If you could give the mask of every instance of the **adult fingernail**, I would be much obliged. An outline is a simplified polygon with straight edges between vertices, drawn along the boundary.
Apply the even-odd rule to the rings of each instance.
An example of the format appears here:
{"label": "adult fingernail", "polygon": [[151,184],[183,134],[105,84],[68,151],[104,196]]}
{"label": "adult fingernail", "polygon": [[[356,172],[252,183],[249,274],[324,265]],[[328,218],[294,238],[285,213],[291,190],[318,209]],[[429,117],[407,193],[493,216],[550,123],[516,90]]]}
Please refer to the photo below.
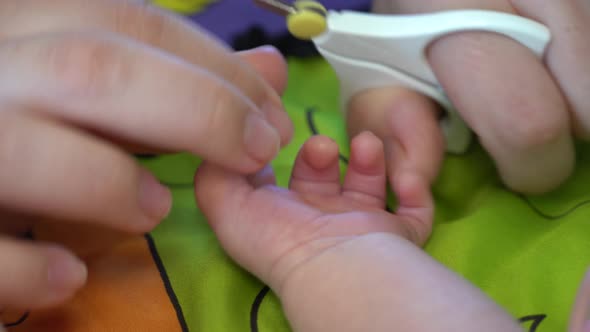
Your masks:
{"label": "adult fingernail", "polygon": [[256,52],[273,53],[280,54],[280,51],[275,47],[271,45],[263,45],[244,51],[246,52],[253,53],[251,52]]}
{"label": "adult fingernail", "polygon": [[281,107],[276,105],[272,102],[263,105],[262,109],[269,123],[273,125],[278,131],[280,136],[281,142],[281,146],[285,146],[290,143],[292,138],[294,129],[293,124],[289,116],[285,110]]}
{"label": "adult fingernail", "polygon": [[244,138],[244,142],[247,153],[254,159],[260,162],[266,163],[276,156],[280,148],[280,136],[276,130],[260,115],[252,112],[253,113],[248,114],[245,121]]}
{"label": "adult fingernail", "polygon": [[142,208],[147,217],[154,219],[158,222],[165,218],[169,214],[172,204],[172,196],[170,190],[159,182],[151,173],[146,170],[142,170],[140,177],[139,190],[139,202],[140,208]]}
{"label": "adult fingernail", "polygon": [[57,247],[48,247],[43,249],[48,261],[47,279],[50,286],[57,297],[68,296],[70,291],[80,288],[86,281],[88,273],[86,266],[83,262],[68,252],[64,249]]}

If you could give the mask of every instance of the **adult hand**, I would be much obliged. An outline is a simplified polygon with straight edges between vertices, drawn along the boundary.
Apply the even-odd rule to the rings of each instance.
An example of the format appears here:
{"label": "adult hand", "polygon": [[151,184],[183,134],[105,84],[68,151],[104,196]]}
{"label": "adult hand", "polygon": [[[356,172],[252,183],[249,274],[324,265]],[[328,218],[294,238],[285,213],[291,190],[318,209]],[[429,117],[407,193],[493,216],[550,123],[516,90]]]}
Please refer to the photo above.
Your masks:
{"label": "adult hand", "polygon": [[[480,142],[494,160],[503,182],[513,190],[526,193],[540,193],[554,189],[566,180],[572,172],[575,161],[574,138],[590,139],[590,96],[587,92],[590,87],[590,40],[586,35],[590,30],[590,2],[583,0],[551,1],[519,0],[445,0],[441,1],[375,0],[373,9],[378,12],[407,14],[456,9],[486,9],[521,15],[548,25],[553,35],[545,59],[540,60],[526,48],[509,38],[491,33],[475,32],[459,33],[441,38],[429,48],[427,56],[437,77],[460,114],[479,137]],[[385,140],[389,155],[388,166],[391,175],[401,170],[412,170],[431,181],[436,176],[442,156],[441,133],[436,121],[436,105],[420,95],[401,89],[380,89],[361,94],[352,101],[348,120],[351,135],[367,129],[379,134]]]}
{"label": "adult hand", "polygon": [[0,265],[4,268],[0,280],[0,308],[31,309],[53,305],[70,297],[85,281],[86,271],[82,263],[69,251],[53,244],[19,241],[15,235],[40,218],[109,227],[123,232],[142,233],[150,230],[170,211],[171,193],[148,172],[137,165],[129,152],[190,152],[239,173],[254,173],[269,162],[292,135],[292,125],[282,107],[279,94],[285,86],[286,72],[284,60],[272,49],[260,49],[236,55],[203,32],[177,18],[133,1],[46,0],[24,0],[0,2],[0,162]]}

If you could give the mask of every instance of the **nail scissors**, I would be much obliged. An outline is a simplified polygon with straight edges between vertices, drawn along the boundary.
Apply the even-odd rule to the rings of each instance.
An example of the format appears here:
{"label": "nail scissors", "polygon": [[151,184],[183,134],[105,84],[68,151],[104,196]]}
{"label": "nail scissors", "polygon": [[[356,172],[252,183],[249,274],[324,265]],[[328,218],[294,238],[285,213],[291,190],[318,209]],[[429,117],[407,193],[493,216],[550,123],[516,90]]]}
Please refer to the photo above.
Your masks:
{"label": "nail scissors", "polygon": [[[401,15],[387,15],[344,10],[340,11],[326,10],[316,1],[304,0],[288,3],[283,0],[253,0],[258,4],[276,13],[287,17],[290,32],[301,38],[302,33],[298,30],[305,30],[303,35],[314,43],[319,52],[336,72],[340,85],[341,108],[345,112],[349,100],[358,93],[368,89],[391,86],[401,86],[421,93],[435,100],[446,111],[440,122],[446,139],[446,152],[461,154],[466,151],[472,138],[470,130],[455,109],[436,78],[426,57],[426,49],[436,40],[450,34],[467,31],[481,31],[497,33],[509,37],[530,49],[537,57],[542,58],[551,38],[550,30],[540,23],[520,16],[499,12],[480,10],[452,10],[423,14]],[[297,19],[305,14],[309,19]],[[312,14],[317,16],[310,20]]]}

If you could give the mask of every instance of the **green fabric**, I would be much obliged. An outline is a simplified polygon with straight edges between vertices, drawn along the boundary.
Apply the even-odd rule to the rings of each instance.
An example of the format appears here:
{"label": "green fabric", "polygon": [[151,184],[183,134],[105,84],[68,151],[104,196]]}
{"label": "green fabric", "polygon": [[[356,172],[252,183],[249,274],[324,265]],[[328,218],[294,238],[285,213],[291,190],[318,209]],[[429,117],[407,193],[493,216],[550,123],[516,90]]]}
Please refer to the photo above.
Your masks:
{"label": "green fabric", "polygon": [[[475,144],[465,156],[448,156],[434,189],[437,205],[436,221],[433,235],[426,248],[435,258],[476,284],[518,318],[522,318],[525,331],[564,331],[573,299],[589,260],[590,252],[589,191],[586,184],[590,182],[590,146],[580,144],[578,166],[574,177],[558,191],[541,197],[526,197],[509,192],[501,186],[492,164],[481,148]],[[203,217],[196,208],[192,188],[193,175],[199,160],[187,155],[161,157],[143,162],[165,183],[169,184],[174,193],[174,205],[171,216],[152,234],[190,331],[252,331],[251,317],[253,304],[264,285],[235,265],[222,251]],[[338,111],[337,82],[333,72],[322,60],[300,60],[290,59],[290,83],[284,99],[287,110],[295,123],[296,133],[293,143],[281,153],[274,163],[280,185],[285,185],[298,148],[312,133],[312,129],[332,137],[341,144],[344,157],[348,154],[347,141],[342,117]],[[258,331],[290,331],[276,297],[268,293],[259,306],[257,323]],[[458,314],[463,310],[459,308],[449,308],[449,313]]]}

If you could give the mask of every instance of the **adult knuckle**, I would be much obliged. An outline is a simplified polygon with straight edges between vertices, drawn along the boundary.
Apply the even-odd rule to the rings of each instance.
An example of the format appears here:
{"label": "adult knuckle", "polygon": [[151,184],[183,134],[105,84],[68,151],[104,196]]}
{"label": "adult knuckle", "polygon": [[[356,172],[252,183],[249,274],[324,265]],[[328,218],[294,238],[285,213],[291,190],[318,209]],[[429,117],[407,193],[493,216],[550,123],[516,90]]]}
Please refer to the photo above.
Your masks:
{"label": "adult knuckle", "polygon": [[25,188],[39,180],[36,161],[39,155],[46,152],[40,146],[39,140],[34,138],[37,135],[30,135],[31,131],[43,130],[30,118],[16,111],[12,111],[0,110],[0,163],[2,166],[0,173],[0,187],[6,186],[1,192],[6,195],[6,189],[12,189],[10,196],[19,195]]}
{"label": "adult knuckle", "polygon": [[229,94],[227,88],[222,84],[212,84],[210,90],[209,96],[207,99],[209,105],[203,105],[202,109],[206,110],[203,123],[205,127],[204,133],[205,131],[208,137],[212,133],[222,129],[226,126],[228,121],[227,114],[229,110],[235,109],[235,100],[233,96]]}
{"label": "adult knuckle", "polygon": [[0,111],[0,164],[7,165],[19,152],[22,147],[21,137],[18,123],[16,123],[16,115],[5,111]]}
{"label": "adult knuckle", "polygon": [[106,158],[99,158],[105,160],[109,160],[109,165],[91,169],[92,177],[87,178],[87,190],[89,196],[98,203],[103,204],[112,201],[114,197],[121,204],[127,203],[130,189],[131,188],[130,181],[132,177],[135,166],[123,153],[115,150],[111,150],[104,147],[95,147],[94,152],[98,156],[102,155]]}
{"label": "adult knuckle", "polygon": [[66,38],[61,38],[53,41],[43,50],[41,55],[45,60],[51,76],[66,95],[88,98],[95,98],[112,94],[122,89],[126,86],[125,82],[129,81],[131,74],[132,63],[127,55],[109,41],[99,38],[89,38],[89,36],[77,36]]}
{"label": "adult knuckle", "polygon": [[569,131],[570,122],[565,107],[553,107],[547,104],[521,100],[523,99],[514,98],[509,108],[512,112],[510,126],[505,130],[503,135],[508,144],[519,150],[527,150],[548,145],[556,141]]}
{"label": "adult knuckle", "polygon": [[241,85],[245,87],[256,85],[258,82],[252,80],[252,77],[257,77],[254,75],[249,76],[247,72],[249,69],[243,64],[242,64],[241,60],[236,57],[232,57],[232,61],[228,61],[228,64],[219,66],[223,71],[223,75],[228,82],[231,82],[237,85]]}
{"label": "adult knuckle", "polygon": [[159,45],[163,43],[169,34],[169,21],[171,17],[145,3],[132,3],[124,0],[113,7],[113,28],[115,32],[125,35],[137,40],[151,44]]}

